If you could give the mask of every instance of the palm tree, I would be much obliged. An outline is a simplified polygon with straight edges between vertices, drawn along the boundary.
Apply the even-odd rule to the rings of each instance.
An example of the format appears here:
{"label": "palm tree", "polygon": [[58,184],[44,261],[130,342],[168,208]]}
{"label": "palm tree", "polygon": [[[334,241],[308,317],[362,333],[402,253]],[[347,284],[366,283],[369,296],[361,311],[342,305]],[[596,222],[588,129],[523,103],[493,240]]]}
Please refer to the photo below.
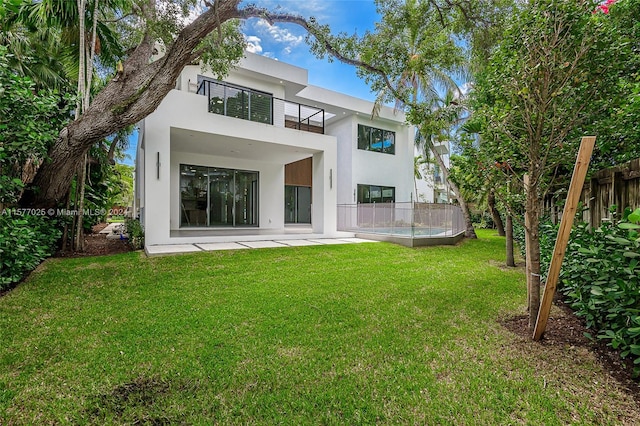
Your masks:
{"label": "palm tree", "polygon": [[414,156],[414,181],[415,197],[415,201],[419,201],[418,189],[417,182],[425,177],[424,171],[424,167],[429,164],[432,164],[429,158],[423,154],[419,154],[421,155]]}
{"label": "palm tree", "polygon": [[420,2],[416,0],[408,0],[404,3],[393,3],[383,12],[383,24],[378,26],[379,32],[375,35],[369,35],[369,40],[379,51],[381,43],[389,54],[389,62],[379,64],[380,69],[389,70],[390,78],[381,88],[376,99],[372,115],[377,115],[382,104],[395,101],[395,110],[409,110],[410,116],[409,121],[417,127],[419,132],[418,147],[423,154],[430,152],[441,170],[462,210],[466,225],[465,235],[469,238],[477,238],[466,203],[455,183],[448,178],[448,170],[442,157],[434,145],[439,141],[447,140],[449,134],[462,120],[465,111],[461,102],[462,93],[451,76],[455,74],[464,75],[464,55],[453,39],[446,34],[441,21],[433,17],[436,13],[428,2]]}

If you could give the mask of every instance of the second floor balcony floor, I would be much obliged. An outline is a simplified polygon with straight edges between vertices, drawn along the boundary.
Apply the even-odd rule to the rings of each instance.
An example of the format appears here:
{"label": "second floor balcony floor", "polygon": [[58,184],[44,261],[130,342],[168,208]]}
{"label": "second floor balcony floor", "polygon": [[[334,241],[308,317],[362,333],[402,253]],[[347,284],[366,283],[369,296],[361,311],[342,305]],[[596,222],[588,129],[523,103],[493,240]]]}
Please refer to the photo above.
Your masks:
{"label": "second floor balcony floor", "polygon": [[207,96],[208,112],[216,114],[282,127],[322,134],[325,134],[325,121],[327,114],[324,109],[278,98],[269,93],[215,80],[204,78],[199,78],[197,94]]}

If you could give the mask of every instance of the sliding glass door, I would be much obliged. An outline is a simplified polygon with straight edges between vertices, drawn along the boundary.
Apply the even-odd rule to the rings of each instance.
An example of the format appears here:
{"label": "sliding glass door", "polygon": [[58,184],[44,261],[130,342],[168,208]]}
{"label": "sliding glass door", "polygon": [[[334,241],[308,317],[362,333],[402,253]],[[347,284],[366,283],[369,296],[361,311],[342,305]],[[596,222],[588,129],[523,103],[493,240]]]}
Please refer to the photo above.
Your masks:
{"label": "sliding glass door", "polygon": [[285,188],[285,223],[302,223],[311,224],[311,188],[302,186],[291,186],[287,185]]}
{"label": "sliding glass door", "polygon": [[258,226],[258,172],[219,168],[185,165],[181,165],[181,227],[202,226],[217,227],[236,226]]}

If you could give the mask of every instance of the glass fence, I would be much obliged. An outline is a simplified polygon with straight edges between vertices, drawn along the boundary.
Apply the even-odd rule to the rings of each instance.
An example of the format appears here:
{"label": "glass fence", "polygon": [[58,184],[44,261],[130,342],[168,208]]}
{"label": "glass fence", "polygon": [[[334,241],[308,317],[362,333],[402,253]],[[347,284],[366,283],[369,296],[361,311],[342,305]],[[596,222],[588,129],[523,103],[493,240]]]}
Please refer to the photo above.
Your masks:
{"label": "glass fence", "polygon": [[460,207],[449,204],[423,203],[401,203],[344,204],[338,205],[338,230],[350,232],[384,234],[411,237],[430,237],[453,236],[465,231],[465,223]]}

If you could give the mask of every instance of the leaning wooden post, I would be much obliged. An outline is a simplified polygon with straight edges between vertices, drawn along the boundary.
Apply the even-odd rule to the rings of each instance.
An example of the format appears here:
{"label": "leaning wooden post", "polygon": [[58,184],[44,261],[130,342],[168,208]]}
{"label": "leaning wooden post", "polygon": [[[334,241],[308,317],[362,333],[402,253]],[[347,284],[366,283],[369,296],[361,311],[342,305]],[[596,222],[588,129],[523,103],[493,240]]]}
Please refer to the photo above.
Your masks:
{"label": "leaning wooden post", "polygon": [[540,339],[545,330],[557,284],[561,267],[563,261],[580,197],[596,138],[595,136],[582,137],[582,139],[563,212],[550,266],[544,291],[534,330],[533,339],[537,341]]}

